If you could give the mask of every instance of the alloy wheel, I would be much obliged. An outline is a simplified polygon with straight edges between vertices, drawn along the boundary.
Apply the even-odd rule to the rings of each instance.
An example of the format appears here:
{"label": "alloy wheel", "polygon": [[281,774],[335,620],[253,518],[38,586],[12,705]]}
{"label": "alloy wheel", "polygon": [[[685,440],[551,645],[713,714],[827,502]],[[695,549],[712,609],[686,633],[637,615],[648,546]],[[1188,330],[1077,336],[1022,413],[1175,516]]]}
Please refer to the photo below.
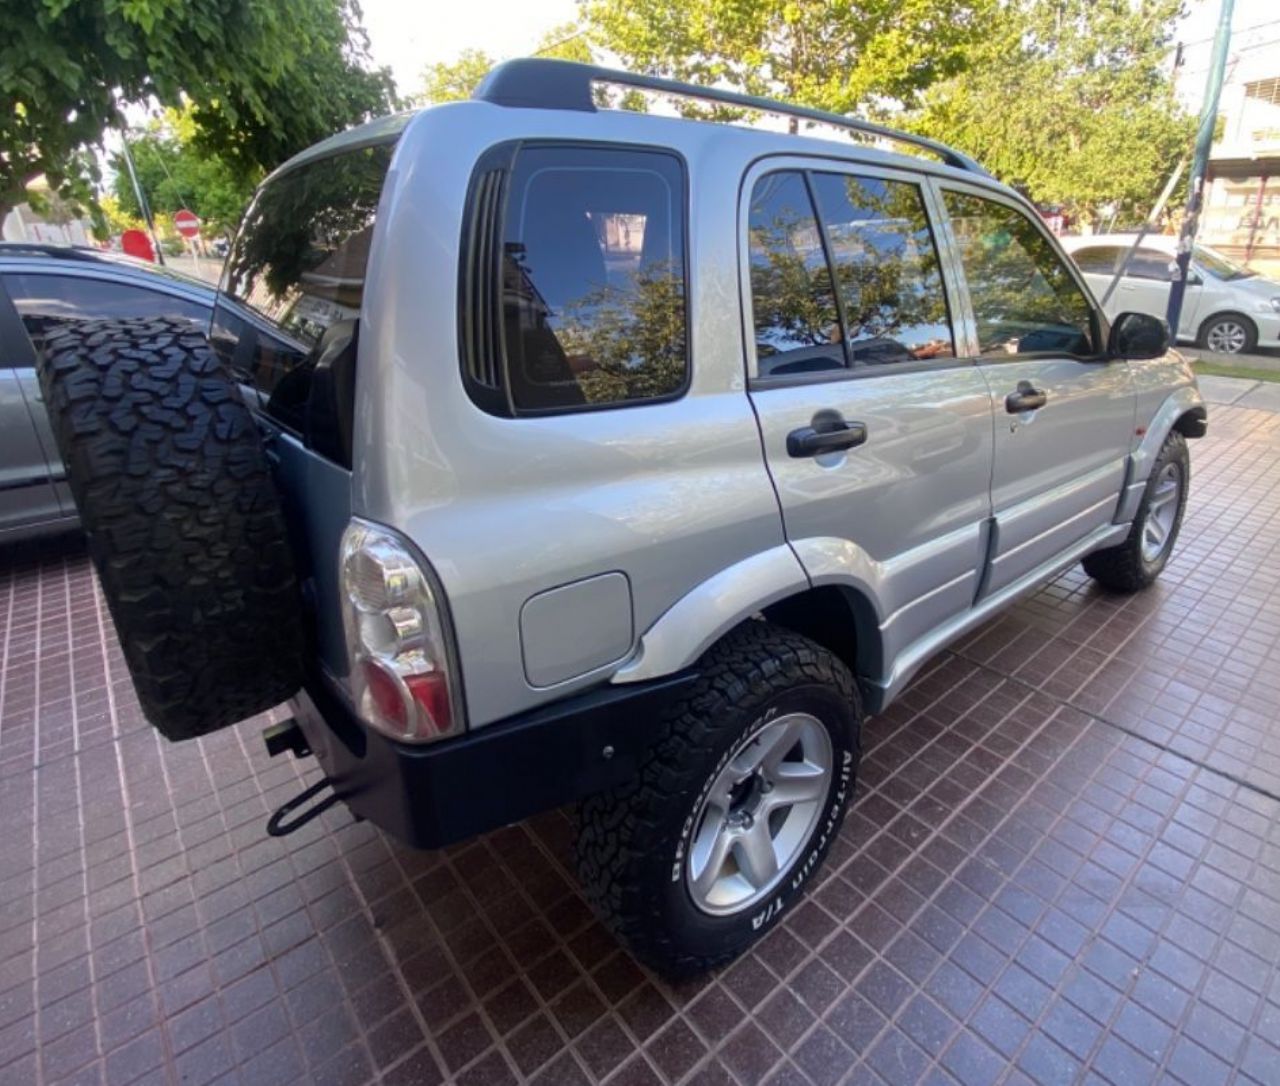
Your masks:
{"label": "alloy wheel", "polygon": [[1206,344],[1209,349],[1216,352],[1233,354],[1242,352],[1248,340],[1248,333],[1244,325],[1234,320],[1227,319],[1216,322],[1209,330],[1206,337]]}
{"label": "alloy wheel", "polygon": [[1179,464],[1170,462],[1164,465],[1160,471],[1150,498],[1142,530],[1142,557],[1148,564],[1158,560],[1170,544],[1178,511],[1182,486],[1182,474]]}
{"label": "alloy wheel", "polygon": [[697,815],[685,866],[687,887],[697,908],[714,915],[731,915],[747,909],[769,895],[807,845],[824,808],[833,770],[833,746],[826,729],[813,715],[793,712],[768,723],[717,775]]}

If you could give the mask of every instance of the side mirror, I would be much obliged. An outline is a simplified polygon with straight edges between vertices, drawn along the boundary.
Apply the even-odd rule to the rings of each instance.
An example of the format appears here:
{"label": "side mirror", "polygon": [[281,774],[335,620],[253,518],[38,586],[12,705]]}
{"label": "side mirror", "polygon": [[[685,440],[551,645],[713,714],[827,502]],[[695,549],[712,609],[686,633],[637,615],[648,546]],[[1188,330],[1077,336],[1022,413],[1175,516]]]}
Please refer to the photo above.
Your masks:
{"label": "side mirror", "polygon": [[1163,320],[1145,313],[1125,312],[1117,317],[1111,326],[1107,352],[1109,357],[1133,360],[1156,359],[1166,353],[1170,345],[1169,325]]}

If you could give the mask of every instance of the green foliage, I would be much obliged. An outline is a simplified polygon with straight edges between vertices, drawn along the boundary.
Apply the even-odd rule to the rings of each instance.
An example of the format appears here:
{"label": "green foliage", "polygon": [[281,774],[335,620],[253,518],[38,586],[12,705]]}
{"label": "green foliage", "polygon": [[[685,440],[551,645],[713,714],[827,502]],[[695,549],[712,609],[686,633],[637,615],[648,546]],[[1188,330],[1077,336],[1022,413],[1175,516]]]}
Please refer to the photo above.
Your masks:
{"label": "green foliage", "polygon": [[208,3],[183,3],[167,0],[0,0],[0,99],[6,103],[0,115],[0,209],[22,201],[30,181],[43,174],[53,189],[72,199],[87,200],[97,174],[86,148],[99,142],[104,130],[119,123],[117,100],[140,103],[153,96],[163,104],[178,106],[185,95],[193,104],[194,143],[246,176],[256,169],[269,168],[322,137],[391,107],[394,97],[389,72],[370,69],[357,0],[219,0]]}
{"label": "green foliage", "polygon": [[1113,204],[1130,220],[1144,216],[1181,155],[1189,150],[1195,122],[1175,104],[1166,54],[1182,0],[1024,0],[1008,9],[972,56],[968,72],[930,88],[910,127],[969,151],[1002,180],[1024,189],[1036,202],[1061,205],[1075,214],[1093,219],[1102,205]]}
{"label": "green foliage", "polygon": [[440,62],[426,68],[423,73],[423,89],[419,99],[426,104],[436,104],[467,99],[482,79],[498,62],[482,50],[466,49],[452,62]]}
{"label": "green foliage", "polygon": [[914,103],[921,90],[964,69],[969,51],[999,12],[999,0],[654,0],[646,5],[629,0],[584,0],[582,11],[596,41],[621,57],[629,68],[698,83],[715,84],[840,112],[879,110],[893,103]]}
{"label": "green foliage", "polygon": [[[202,229],[206,236],[233,232],[261,175],[261,170],[235,170],[220,156],[208,153],[195,144],[196,127],[189,108],[183,111],[168,110],[163,121],[153,123],[146,134],[129,139],[138,177],[153,212],[172,214],[185,206],[202,219]],[[137,219],[142,216],[123,156],[116,155],[111,163],[116,172],[113,188],[116,205],[123,214]]]}
{"label": "green foliage", "polygon": [[[451,62],[439,62],[424,69],[422,76],[422,91],[414,98],[417,102],[428,105],[468,99],[483,77],[501,61],[482,50],[466,48]],[[574,23],[566,23],[554,27],[545,33],[529,55],[587,63],[593,60],[591,46],[586,28]]]}

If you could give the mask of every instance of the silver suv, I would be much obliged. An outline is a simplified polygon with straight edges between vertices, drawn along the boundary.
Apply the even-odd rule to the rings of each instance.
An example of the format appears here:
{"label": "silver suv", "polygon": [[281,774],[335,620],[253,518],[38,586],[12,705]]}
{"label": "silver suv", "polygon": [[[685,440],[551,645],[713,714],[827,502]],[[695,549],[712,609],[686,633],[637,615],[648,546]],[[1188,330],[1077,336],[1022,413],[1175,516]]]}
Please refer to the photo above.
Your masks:
{"label": "silver suv", "polygon": [[[433,848],[561,804],[576,804],[579,867],[587,897],[639,957],[672,974],[729,960],[792,908],[833,844],[855,784],[860,721],[886,707],[939,648],[1077,560],[1108,591],[1148,586],[1170,558],[1188,493],[1187,438],[1204,434],[1207,413],[1193,377],[1157,319],[1128,313],[1109,323],[1032,207],[959,153],[936,143],[785,105],[560,62],[524,59],[494,70],[472,100],[374,123],[326,141],[282,166],[261,186],[232,249],[208,339],[160,320],[85,324],[49,336],[41,375],[97,563],[144,710],[166,736],[189,739],[291,698],[292,721],[268,730],[269,748],[317,755],[325,778],[272,816],[270,832],[288,833],[337,800],[408,843]],[[596,108],[598,83],[690,96],[830,126],[826,138]]]}

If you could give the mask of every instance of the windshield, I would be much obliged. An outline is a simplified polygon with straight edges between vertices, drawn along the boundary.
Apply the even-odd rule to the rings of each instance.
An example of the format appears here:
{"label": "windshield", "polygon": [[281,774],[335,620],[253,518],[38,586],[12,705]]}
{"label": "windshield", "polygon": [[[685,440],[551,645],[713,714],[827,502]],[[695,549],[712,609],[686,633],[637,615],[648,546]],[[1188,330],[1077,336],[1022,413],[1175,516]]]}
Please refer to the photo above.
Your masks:
{"label": "windshield", "polygon": [[1193,250],[1194,259],[1202,269],[1217,279],[1231,281],[1254,277],[1256,273],[1238,264],[1211,248],[1197,245]]}

